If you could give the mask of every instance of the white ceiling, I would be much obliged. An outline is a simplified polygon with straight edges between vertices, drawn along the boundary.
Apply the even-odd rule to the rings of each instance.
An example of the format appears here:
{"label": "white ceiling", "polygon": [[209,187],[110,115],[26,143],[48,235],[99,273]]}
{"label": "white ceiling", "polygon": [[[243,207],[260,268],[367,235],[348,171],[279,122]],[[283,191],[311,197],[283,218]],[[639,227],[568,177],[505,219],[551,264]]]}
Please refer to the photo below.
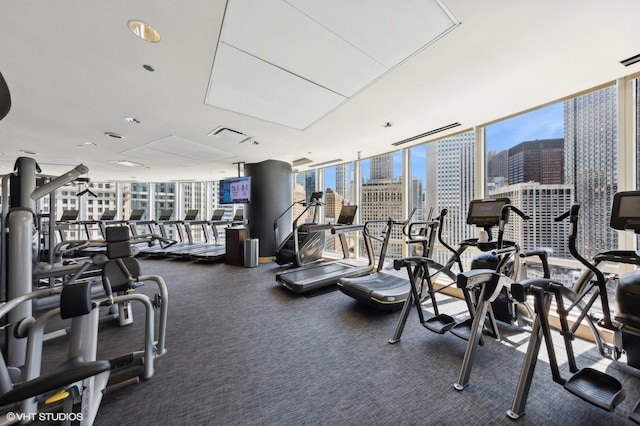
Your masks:
{"label": "white ceiling", "polygon": [[[640,1],[552,0],[526,1],[484,0],[443,0],[447,13],[433,0],[253,0],[191,0],[187,2],[159,2],[150,0],[76,1],[21,0],[0,2],[0,69],[11,90],[13,108],[0,124],[0,174],[9,173],[21,150],[32,151],[45,174],[61,174],[80,162],[88,166],[91,180],[214,180],[237,174],[236,163],[274,159],[288,162],[307,157],[315,164],[338,158],[348,161],[394,150],[392,143],[459,121],[461,126],[429,137],[434,139],[548,103],[640,70],[640,64],[624,67],[619,61],[640,53]],[[137,38],[126,27],[130,19],[140,19],[156,27],[163,39],[154,45]],[[117,159],[142,163],[147,167],[131,168],[116,164]],[[206,136],[219,127],[231,129],[218,135]],[[124,121],[125,116],[137,117],[139,124]],[[121,134],[122,140],[106,136],[105,132]],[[141,66],[150,65],[156,70],[150,73]],[[383,122],[393,122],[393,127],[383,128]],[[234,131],[247,135],[235,138]]]}

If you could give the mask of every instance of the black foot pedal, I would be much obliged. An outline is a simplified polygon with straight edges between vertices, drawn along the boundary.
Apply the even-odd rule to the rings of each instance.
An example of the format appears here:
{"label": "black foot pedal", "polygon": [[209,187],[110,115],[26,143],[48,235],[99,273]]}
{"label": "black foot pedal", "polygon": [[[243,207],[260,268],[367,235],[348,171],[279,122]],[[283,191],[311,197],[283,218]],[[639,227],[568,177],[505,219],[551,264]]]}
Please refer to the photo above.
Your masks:
{"label": "black foot pedal", "polygon": [[629,417],[630,419],[639,424],[640,424],[640,399],[636,404],[632,412]]}
{"label": "black foot pedal", "polygon": [[445,314],[441,314],[427,320],[423,324],[423,326],[431,331],[439,334],[443,334],[452,329],[456,324],[455,318]]}
{"label": "black foot pedal", "polygon": [[625,398],[621,383],[613,377],[592,368],[584,368],[573,375],[564,385],[565,389],[584,400],[598,407],[609,411],[613,411],[616,405]]}
{"label": "black foot pedal", "polygon": [[473,321],[471,318],[457,324],[449,331],[456,336],[465,340],[469,340],[472,332],[472,327]]}

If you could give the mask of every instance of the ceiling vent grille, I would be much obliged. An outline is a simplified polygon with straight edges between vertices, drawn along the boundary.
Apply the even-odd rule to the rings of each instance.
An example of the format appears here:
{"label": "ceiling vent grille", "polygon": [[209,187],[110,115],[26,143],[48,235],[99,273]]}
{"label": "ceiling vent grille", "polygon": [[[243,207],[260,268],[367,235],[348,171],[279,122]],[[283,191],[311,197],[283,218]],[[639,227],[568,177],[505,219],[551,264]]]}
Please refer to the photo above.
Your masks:
{"label": "ceiling vent grille", "polygon": [[239,131],[221,126],[220,126],[208,133],[207,136],[211,136],[232,142],[243,143],[253,138]]}
{"label": "ceiling vent grille", "polygon": [[637,55],[636,55],[621,61],[620,63],[624,65],[625,66],[629,66],[634,64],[638,62],[640,62],[640,54],[639,54]]}
{"label": "ceiling vent grille", "polygon": [[423,138],[437,133],[457,127],[461,125],[459,122],[457,122],[435,129],[429,131],[394,143],[392,143],[393,146],[397,146]]}
{"label": "ceiling vent grille", "polygon": [[294,160],[292,163],[294,167],[298,167],[307,164],[312,163],[312,160],[307,158],[299,158],[301,159]]}
{"label": "ceiling vent grille", "polygon": [[310,165],[307,167],[313,168],[322,166],[327,165],[333,163],[341,162],[344,160],[340,159],[333,159],[335,160],[331,160],[323,162]]}

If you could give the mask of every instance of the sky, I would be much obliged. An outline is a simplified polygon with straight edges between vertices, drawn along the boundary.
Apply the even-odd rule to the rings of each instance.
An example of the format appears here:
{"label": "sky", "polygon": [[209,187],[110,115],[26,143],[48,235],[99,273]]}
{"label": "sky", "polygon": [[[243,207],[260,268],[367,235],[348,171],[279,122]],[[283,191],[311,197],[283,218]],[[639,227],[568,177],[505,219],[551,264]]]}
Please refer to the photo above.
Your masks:
{"label": "sky", "polygon": [[[486,135],[487,151],[494,151],[498,152],[511,147],[521,142],[526,141],[540,139],[560,138],[564,137],[564,102],[558,103],[495,123],[486,127]],[[412,175],[422,178],[425,173],[416,172],[420,165],[426,164],[424,144],[411,148],[411,157],[414,169]],[[327,187],[335,186],[335,168],[330,167],[326,169],[325,182]],[[394,174],[399,176],[402,165],[402,156],[394,152]],[[362,176],[366,181],[369,177],[369,161],[363,160],[362,165]]]}
{"label": "sky", "polygon": [[487,150],[500,151],[513,146],[521,142],[526,141],[540,139],[560,138],[564,137],[564,116],[563,101],[555,104],[487,126],[485,135],[487,146]]}

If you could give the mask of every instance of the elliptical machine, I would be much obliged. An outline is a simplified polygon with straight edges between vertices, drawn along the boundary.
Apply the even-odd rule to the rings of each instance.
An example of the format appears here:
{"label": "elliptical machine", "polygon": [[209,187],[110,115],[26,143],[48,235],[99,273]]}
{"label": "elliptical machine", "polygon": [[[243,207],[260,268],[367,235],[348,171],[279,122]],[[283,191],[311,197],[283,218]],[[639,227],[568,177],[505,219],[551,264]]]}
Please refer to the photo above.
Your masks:
{"label": "elliptical machine", "polygon": [[[621,275],[615,291],[615,316],[611,315],[607,291],[607,281],[598,266],[605,261],[640,265],[640,257],[637,252],[619,250],[600,252],[591,263],[579,254],[576,247],[576,240],[579,205],[573,205],[571,209],[555,220],[559,221],[569,218],[570,222],[568,242],[570,253],[587,268],[572,291],[552,279],[537,279],[525,280],[512,286],[512,290],[522,301],[528,296],[533,296],[537,313],[512,407],[506,414],[513,419],[523,416],[543,336],[547,349],[553,380],[578,397],[600,408],[611,411],[625,398],[622,384],[616,378],[593,368],[577,368],[572,342],[577,329],[583,321],[589,326],[601,355],[616,360],[626,353],[628,365],[640,370],[640,270]],[[613,229],[632,231],[640,235],[640,191],[619,192],[614,196],[610,224]],[[548,317],[552,300],[555,300],[571,376],[567,378],[562,377],[554,350]],[[604,341],[596,324],[601,328],[613,332],[613,345]],[[640,400],[629,415],[630,419],[640,424]],[[601,304],[602,315],[592,312],[593,306],[599,300]],[[577,316],[571,327],[567,318],[573,313]]]}

